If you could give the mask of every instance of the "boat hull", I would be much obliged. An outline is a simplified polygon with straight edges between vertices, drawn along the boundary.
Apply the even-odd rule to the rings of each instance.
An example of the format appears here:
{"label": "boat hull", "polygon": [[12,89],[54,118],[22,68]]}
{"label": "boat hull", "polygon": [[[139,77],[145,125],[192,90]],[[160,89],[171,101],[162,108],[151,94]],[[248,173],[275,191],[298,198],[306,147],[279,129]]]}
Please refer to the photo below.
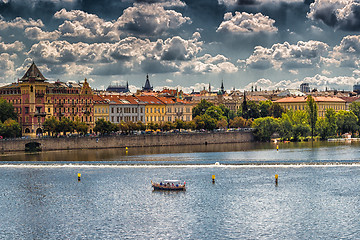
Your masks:
{"label": "boat hull", "polygon": [[154,190],[158,190],[173,191],[184,191],[187,189],[184,187],[173,187],[157,186],[154,185],[152,186]]}

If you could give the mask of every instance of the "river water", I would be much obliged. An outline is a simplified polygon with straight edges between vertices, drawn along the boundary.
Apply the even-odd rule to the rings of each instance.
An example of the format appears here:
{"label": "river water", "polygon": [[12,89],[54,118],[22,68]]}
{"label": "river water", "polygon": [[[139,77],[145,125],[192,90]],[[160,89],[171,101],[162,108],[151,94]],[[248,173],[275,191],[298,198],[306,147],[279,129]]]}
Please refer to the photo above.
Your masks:
{"label": "river water", "polygon": [[[231,144],[153,148],[123,149],[48,152],[33,154],[10,154],[0,155],[0,239],[360,239],[360,145],[355,143],[322,143],[280,144],[278,152],[274,144],[248,143],[250,144]],[[187,190],[183,192],[152,191],[150,181],[160,181],[164,179],[180,179],[186,181]],[[279,175],[279,183],[275,185],[274,175]],[[211,180],[212,175],[217,176],[214,184]],[[77,173],[82,173],[80,182],[77,178]]]}

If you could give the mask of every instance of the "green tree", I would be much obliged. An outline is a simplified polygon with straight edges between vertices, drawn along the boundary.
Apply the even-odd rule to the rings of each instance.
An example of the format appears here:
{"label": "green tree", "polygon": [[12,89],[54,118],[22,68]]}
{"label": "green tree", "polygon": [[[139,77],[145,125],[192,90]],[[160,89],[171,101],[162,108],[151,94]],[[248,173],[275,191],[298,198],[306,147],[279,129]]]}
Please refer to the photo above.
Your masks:
{"label": "green tree", "polygon": [[17,113],[16,113],[14,108],[12,104],[8,102],[4,99],[0,99],[0,121],[4,123],[7,119],[11,119],[16,120],[18,119]]}
{"label": "green tree", "polygon": [[186,124],[186,126],[187,124],[186,129],[190,129],[195,130],[196,129],[196,125],[194,121],[187,121]]}
{"label": "green tree", "polygon": [[104,120],[106,119],[100,118],[102,119],[98,119],[95,123],[94,132],[99,133],[102,135],[111,133],[112,132],[118,129],[115,128],[117,128],[115,124],[114,124],[109,121]]}
{"label": "green tree", "polygon": [[205,114],[211,116],[209,117],[213,118],[217,120],[220,120],[224,115],[224,113],[220,107],[216,106],[212,106],[210,107],[206,110]]}
{"label": "green tree", "polygon": [[75,123],[68,118],[65,117],[58,121],[56,128],[56,132],[61,133],[59,132],[63,132],[63,135],[66,135],[67,132],[73,132],[75,128]]}
{"label": "green tree", "polygon": [[19,123],[13,119],[9,118],[3,123],[0,122],[0,136],[4,137],[5,138],[11,138],[20,137],[21,135],[21,127]]}
{"label": "green tree", "polygon": [[272,105],[273,105],[272,101],[268,100],[264,101],[260,101],[259,103],[259,107],[260,117],[265,117],[270,116],[272,115],[271,110]]}
{"label": "green tree", "polygon": [[293,125],[292,115],[292,111],[287,112],[289,113],[284,113],[280,119],[279,117],[279,134],[282,139],[286,140],[290,140],[293,135]]}
{"label": "green tree", "polygon": [[196,129],[203,129],[212,130],[216,128],[217,124],[217,120],[206,114],[203,115],[195,117],[194,121],[196,125]]}
{"label": "green tree", "polygon": [[336,134],[337,129],[336,118],[336,113],[334,109],[330,108],[331,109],[327,109],[325,113],[325,118],[328,129],[328,135],[331,136],[335,136]]}
{"label": "green tree", "polygon": [[45,132],[48,132],[49,137],[51,135],[52,137],[55,132],[56,134],[56,128],[58,124],[59,121],[53,116],[44,120],[43,125],[42,125]]}
{"label": "green tree", "polygon": [[278,131],[279,127],[279,120],[272,117],[267,117],[263,118],[258,118],[253,121],[252,126],[254,128],[255,128],[254,134],[255,138],[261,141],[270,141],[271,137],[274,133]]}
{"label": "green tree", "polygon": [[74,125],[74,127],[77,133],[84,135],[87,134],[89,127],[86,123],[78,121],[76,121]]}
{"label": "green tree", "polygon": [[223,118],[217,122],[217,128],[222,129],[226,129],[228,124],[228,123],[225,117]]}
{"label": "green tree", "polygon": [[329,130],[327,122],[325,118],[319,118],[317,121],[316,126],[316,130],[318,134],[321,138],[323,140],[327,139],[329,135]]}
{"label": "green tree", "polygon": [[206,99],[202,99],[199,104],[196,105],[192,110],[192,115],[194,119],[197,116],[205,114],[205,113],[209,107],[214,106],[214,104],[205,100]]}
{"label": "green tree", "polygon": [[358,130],[358,124],[357,126],[358,119],[355,114],[351,111],[346,111],[340,110],[336,115],[336,122],[339,135],[350,132],[354,132]]}
{"label": "green tree", "polygon": [[184,121],[180,119],[176,119],[174,123],[175,128],[179,130],[181,129],[185,129],[185,122]]}
{"label": "green tree", "polygon": [[310,94],[307,98],[307,105],[306,110],[308,114],[308,118],[311,130],[311,137],[313,140],[314,132],[316,125],[318,113],[318,108],[316,103],[314,99]]}
{"label": "green tree", "polygon": [[352,102],[349,107],[350,112],[351,111],[357,116],[358,120],[358,124],[360,127],[360,102]]}
{"label": "green tree", "polygon": [[231,128],[242,128],[250,126],[248,125],[248,121],[242,117],[236,117],[232,120],[230,120],[230,124],[229,124]]}
{"label": "green tree", "polygon": [[139,121],[137,122],[138,128],[139,130],[144,131],[146,130],[146,126],[143,122]]}
{"label": "green tree", "polygon": [[255,119],[259,117],[260,117],[259,105],[253,101],[247,101],[246,106],[245,108],[243,105],[242,109],[241,116],[246,119],[250,119],[251,118]]}
{"label": "green tree", "polygon": [[286,112],[284,108],[280,106],[280,104],[276,102],[272,103],[272,104],[270,108],[271,114],[274,118],[279,118],[283,115],[282,114]]}

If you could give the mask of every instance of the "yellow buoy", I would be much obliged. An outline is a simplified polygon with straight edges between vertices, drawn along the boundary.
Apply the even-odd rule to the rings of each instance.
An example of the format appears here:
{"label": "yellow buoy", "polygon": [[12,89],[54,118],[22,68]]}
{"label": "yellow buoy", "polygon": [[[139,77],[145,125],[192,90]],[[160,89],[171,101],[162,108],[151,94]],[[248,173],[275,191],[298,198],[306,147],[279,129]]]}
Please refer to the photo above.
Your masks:
{"label": "yellow buoy", "polygon": [[124,148],[127,150],[128,150],[128,147]]}
{"label": "yellow buoy", "polygon": [[278,174],[276,174],[275,177],[275,183],[277,186],[278,182]]}
{"label": "yellow buoy", "polygon": [[279,146],[277,144],[276,148],[278,152],[279,149]]}
{"label": "yellow buoy", "polygon": [[81,173],[78,173],[78,181],[82,180],[81,179]]}
{"label": "yellow buoy", "polygon": [[215,175],[212,175],[212,182],[215,183]]}

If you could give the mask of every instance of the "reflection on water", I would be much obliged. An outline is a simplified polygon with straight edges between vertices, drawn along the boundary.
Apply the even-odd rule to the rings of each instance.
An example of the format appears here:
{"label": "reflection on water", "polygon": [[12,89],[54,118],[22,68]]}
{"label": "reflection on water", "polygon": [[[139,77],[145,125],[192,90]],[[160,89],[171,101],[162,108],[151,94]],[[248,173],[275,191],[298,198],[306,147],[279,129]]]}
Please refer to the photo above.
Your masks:
{"label": "reflection on water", "polygon": [[[54,151],[34,153],[11,153],[1,154],[0,157],[1,161],[67,161],[71,162],[86,161],[124,161],[131,160],[131,157],[145,155],[153,155],[174,154],[181,153],[232,152],[248,151],[269,150],[277,148],[275,143],[256,143],[219,144],[199,145],[175,146],[153,147],[129,148],[126,152],[125,148],[117,149],[97,149]],[[348,143],[322,142],[305,142],[301,143],[279,143],[280,152],[287,149],[316,149],[325,147],[344,146],[349,145]],[[354,146],[359,145],[360,143],[349,143]],[[152,161],[149,157],[146,161]],[[316,150],[312,152],[316,155]]]}

